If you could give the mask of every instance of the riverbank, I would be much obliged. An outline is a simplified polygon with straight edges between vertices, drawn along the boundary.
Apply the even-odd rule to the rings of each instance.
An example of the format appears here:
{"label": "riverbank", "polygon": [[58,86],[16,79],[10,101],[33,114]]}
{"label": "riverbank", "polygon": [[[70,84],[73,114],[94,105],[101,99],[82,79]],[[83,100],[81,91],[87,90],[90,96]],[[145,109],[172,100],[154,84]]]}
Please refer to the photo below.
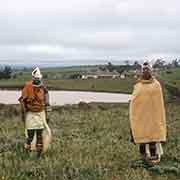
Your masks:
{"label": "riverbank", "polygon": [[20,119],[20,106],[4,105],[0,106],[0,169],[0,179],[9,180],[28,180],[32,179],[55,180],[63,179],[94,180],[135,180],[139,179],[148,180],[161,180],[168,179],[175,180],[179,179],[180,173],[180,168],[179,164],[180,160],[179,147],[180,140],[179,136],[180,132],[180,104],[176,103],[170,103],[166,105],[167,113],[168,137],[167,143],[163,145],[165,154],[160,165],[153,167],[144,167],[136,161],[139,157],[138,147],[131,143],[131,139],[129,131],[129,112],[127,104],[82,104],[70,106],[54,106],[50,116],[50,124],[53,134],[53,139],[51,147],[44,157],[37,161],[34,155],[29,156],[23,151],[24,135],[24,131],[23,124]]}

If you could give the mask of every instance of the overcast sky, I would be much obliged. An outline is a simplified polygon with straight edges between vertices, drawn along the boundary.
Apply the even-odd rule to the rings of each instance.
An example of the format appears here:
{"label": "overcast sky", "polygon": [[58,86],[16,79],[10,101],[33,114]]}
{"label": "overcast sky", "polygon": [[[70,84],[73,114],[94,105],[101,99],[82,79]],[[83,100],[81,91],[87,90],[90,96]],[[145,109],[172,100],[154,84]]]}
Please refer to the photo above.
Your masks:
{"label": "overcast sky", "polygon": [[94,63],[106,60],[113,60],[118,62],[125,59],[134,59],[138,58],[143,59],[154,59],[157,57],[171,58],[180,56],[180,0],[0,0],[0,60],[1,64],[7,60],[11,63],[31,63],[56,61],[71,62],[80,62],[86,64],[94,62]]}

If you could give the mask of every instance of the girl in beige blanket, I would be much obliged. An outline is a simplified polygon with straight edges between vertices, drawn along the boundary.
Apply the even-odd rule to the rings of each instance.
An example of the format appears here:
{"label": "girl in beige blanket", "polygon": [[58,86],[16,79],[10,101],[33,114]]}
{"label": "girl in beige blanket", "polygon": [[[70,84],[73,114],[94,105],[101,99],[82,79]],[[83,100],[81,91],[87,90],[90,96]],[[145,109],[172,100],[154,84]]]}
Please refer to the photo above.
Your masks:
{"label": "girl in beige blanket", "polygon": [[161,86],[159,82],[154,78],[152,77],[151,68],[148,63],[144,63],[142,71],[142,76],[134,88],[130,105],[130,124],[133,140],[135,144],[140,144],[140,152],[144,155],[147,160],[150,160],[155,163],[159,163],[162,153],[163,155],[163,150],[160,142],[166,142],[166,121],[164,104]]}

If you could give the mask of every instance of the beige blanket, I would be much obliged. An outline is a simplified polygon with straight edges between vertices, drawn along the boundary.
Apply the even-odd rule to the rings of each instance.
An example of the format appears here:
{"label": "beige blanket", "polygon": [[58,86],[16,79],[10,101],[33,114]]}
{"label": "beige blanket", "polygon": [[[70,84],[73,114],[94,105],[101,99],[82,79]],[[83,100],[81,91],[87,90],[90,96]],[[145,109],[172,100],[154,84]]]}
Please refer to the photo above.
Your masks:
{"label": "beige blanket", "polygon": [[133,137],[134,142],[137,144],[141,143],[158,142],[162,142],[166,141],[166,121],[164,104],[161,86],[159,82],[155,79],[147,81],[143,80],[142,80],[135,85],[130,105],[130,125]]}

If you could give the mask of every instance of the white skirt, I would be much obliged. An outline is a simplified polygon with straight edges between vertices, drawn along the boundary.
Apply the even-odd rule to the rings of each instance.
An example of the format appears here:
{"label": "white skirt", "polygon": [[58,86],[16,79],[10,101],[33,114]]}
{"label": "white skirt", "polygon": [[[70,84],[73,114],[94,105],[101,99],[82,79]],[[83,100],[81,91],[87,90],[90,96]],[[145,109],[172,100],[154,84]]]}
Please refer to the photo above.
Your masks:
{"label": "white skirt", "polygon": [[[50,145],[52,134],[51,135],[51,130],[48,125],[46,121],[46,116],[45,111],[43,111],[39,113],[29,112],[26,114],[26,120],[25,135],[27,138],[27,130],[30,129],[43,129],[43,152],[47,151]],[[37,140],[36,133],[31,144],[31,150],[37,151],[36,150],[36,142]]]}
{"label": "white skirt", "polygon": [[25,126],[26,129],[44,129],[44,123],[46,120],[46,116],[45,111],[39,112],[30,112],[30,111],[26,113]]}

